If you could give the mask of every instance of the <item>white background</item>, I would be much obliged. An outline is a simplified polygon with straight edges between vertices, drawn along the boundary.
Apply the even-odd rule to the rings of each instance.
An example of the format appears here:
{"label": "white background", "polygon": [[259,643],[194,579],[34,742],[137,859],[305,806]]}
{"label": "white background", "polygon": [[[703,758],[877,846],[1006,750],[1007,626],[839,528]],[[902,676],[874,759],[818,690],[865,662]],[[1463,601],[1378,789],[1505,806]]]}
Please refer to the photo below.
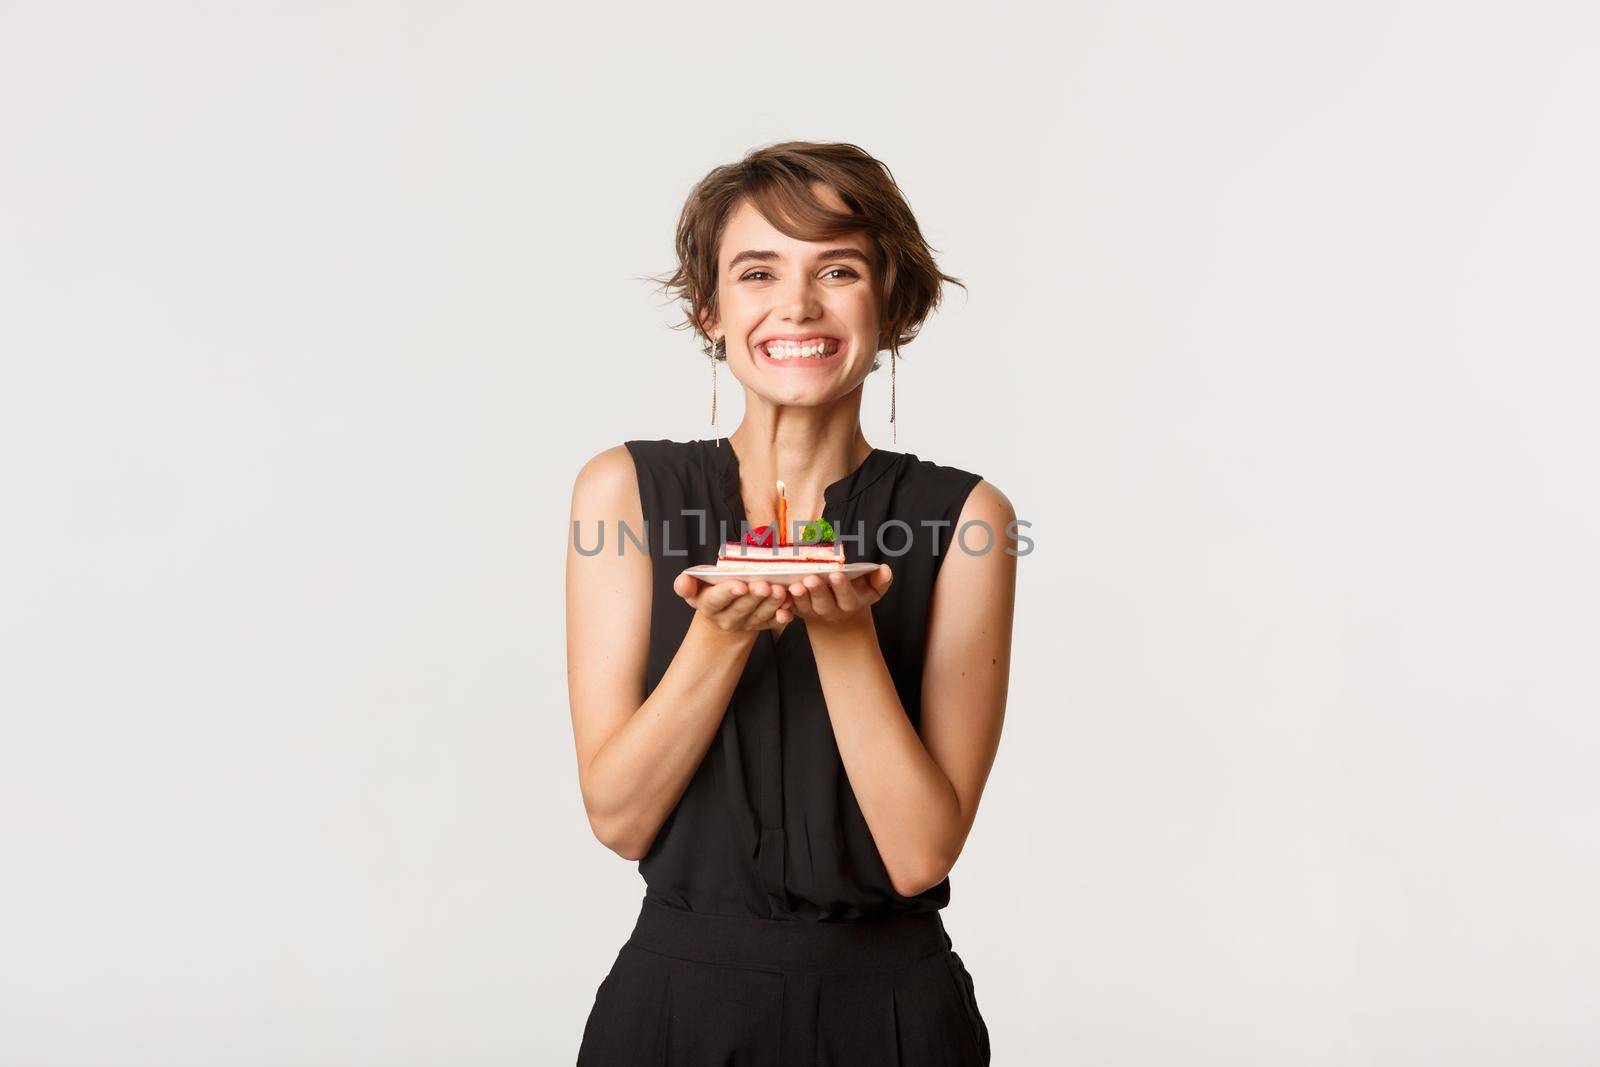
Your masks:
{"label": "white background", "polygon": [[[1002,747],[945,916],[1004,1065],[1578,1065],[1600,1058],[1600,809],[1595,457],[1600,246],[1600,22],[1585,3],[1076,4],[1044,10],[803,5],[197,4],[0,3],[0,1060],[9,1065],[570,1064],[595,991],[634,921],[643,882],[590,835],[579,798],[564,675],[563,558],[571,480],[589,455],[628,438],[708,436],[709,374],[673,308],[638,277],[670,268],[672,227],[692,182],[757,145],[790,138],[853,141],[890,164],[946,270],[964,279],[899,366],[900,450],[981,473],[1010,496],[1037,546],[1022,562],[1011,696]],[[887,359],[863,406],[868,439],[889,447]]]}

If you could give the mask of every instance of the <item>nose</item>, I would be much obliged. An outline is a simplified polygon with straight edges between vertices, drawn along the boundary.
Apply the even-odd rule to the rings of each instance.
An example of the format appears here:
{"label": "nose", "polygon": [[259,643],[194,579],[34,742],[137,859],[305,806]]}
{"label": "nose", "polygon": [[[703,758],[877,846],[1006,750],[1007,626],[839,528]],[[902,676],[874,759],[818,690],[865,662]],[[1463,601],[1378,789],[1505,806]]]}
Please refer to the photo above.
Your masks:
{"label": "nose", "polygon": [[778,293],[779,311],[786,321],[801,322],[820,315],[820,307],[816,292],[809,277],[801,275],[786,283]]}

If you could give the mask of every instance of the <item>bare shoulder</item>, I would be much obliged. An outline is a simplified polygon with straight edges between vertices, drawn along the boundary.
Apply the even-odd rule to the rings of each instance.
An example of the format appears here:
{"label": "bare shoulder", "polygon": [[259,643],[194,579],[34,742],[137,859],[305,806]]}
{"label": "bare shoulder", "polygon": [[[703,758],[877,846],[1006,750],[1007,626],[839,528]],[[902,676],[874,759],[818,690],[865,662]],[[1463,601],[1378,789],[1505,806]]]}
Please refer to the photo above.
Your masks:
{"label": "bare shoulder", "polygon": [[997,486],[986,480],[980,480],[968,494],[961,513],[961,523],[980,519],[996,527],[998,536],[1004,533],[1004,527],[1017,516],[1010,500]]}
{"label": "bare shoulder", "polygon": [[584,464],[575,478],[573,490],[573,513],[621,515],[637,514],[639,510],[638,474],[633,457],[625,444],[616,444],[597,453]]}
{"label": "bare shoulder", "polygon": [[[568,556],[569,592],[588,585],[609,590],[637,579],[648,578],[652,565],[645,551],[621,551],[623,528],[639,532],[644,526],[638,471],[627,444],[618,444],[593,455],[580,469],[574,481],[571,505]],[[598,595],[591,588],[584,595]]]}
{"label": "bare shoulder", "polygon": [[[1003,568],[1015,562],[1017,543],[1016,511],[1009,499],[996,485],[981,479],[970,491],[964,502],[955,530],[955,558],[970,557],[956,567],[958,573],[981,571],[988,567]],[[1009,547],[1012,552],[1001,551]]]}
{"label": "bare shoulder", "polygon": [[[932,617],[936,627],[980,628],[1010,614],[1019,554],[1018,527],[1015,510],[1009,498],[994,484],[981,480],[972,487],[964,501],[952,538],[947,557],[942,563],[934,587]],[[962,605],[960,611],[954,611],[954,604]]]}

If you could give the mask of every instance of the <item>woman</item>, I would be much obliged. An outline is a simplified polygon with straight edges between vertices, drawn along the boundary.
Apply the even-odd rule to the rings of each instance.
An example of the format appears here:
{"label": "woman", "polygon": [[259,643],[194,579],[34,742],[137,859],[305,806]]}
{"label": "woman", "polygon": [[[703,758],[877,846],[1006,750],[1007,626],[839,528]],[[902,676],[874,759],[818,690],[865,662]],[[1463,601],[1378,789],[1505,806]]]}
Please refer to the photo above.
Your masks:
{"label": "woman", "polygon": [[[971,980],[941,922],[952,868],[969,834],[998,745],[1007,687],[1015,577],[1014,513],[1005,496],[974,473],[869,445],[859,424],[863,384],[886,346],[892,362],[938,303],[942,275],[887,168],[854,145],[785,142],[713,171],[693,190],[677,228],[678,269],[665,283],[682,296],[715,364],[723,361],[745,391],[745,418],[725,440],[632,440],[594,456],[575,480],[567,577],[569,681],[581,790],[593,833],[614,852],[638,863],[647,889],[635,928],[598,990],[578,1054],[581,1065],[988,1064],[990,1043]],[[681,571],[715,559],[720,542],[776,520],[780,478],[789,517],[828,519],[851,560],[881,564],[862,578],[703,583]]]}

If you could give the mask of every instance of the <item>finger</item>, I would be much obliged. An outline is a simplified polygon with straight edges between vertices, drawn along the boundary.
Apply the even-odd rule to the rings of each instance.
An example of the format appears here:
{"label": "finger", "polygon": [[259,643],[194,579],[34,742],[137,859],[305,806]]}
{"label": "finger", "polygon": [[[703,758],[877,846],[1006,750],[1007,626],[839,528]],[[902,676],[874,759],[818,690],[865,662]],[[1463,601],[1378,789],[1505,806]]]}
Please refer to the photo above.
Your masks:
{"label": "finger", "polygon": [[673,585],[674,592],[689,603],[691,607],[695,606],[702,583],[696,578],[687,574],[680,573],[675,579]]}
{"label": "finger", "polygon": [[781,586],[774,586],[767,596],[760,599],[747,619],[747,626],[758,628],[764,627],[769,624],[785,600],[784,592]]}
{"label": "finger", "polygon": [[861,607],[871,606],[883,598],[882,592],[873,586],[870,575],[852,582],[858,603]]}
{"label": "finger", "polygon": [[[805,579],[799,579],[790,587],[791,601],[795,614],[804,619],[812,619],[817,618],[811,596],[812,589]],[[816,579],[812,578],[810,582],[815,583]]]}
{"label": "finger", "polygon": [[836,617],[839,613],[832,586],[830,581],[819,576],[807,576],[806,582],[811,591],[809,597],[813,612],[818,619],[826,620]]}
{"label": "finger", "polygon": [[879,567],[865,576],[873,590],[880,596],[884,594],[892,583],[893,579],[893,570],[888,564],[880,564]]}
{"label": "finger", "polygon": [[863,606],[857,586],[842,573],[836,572],[828,576],[834,596],[837,609],[842,613],[854,612]]}
{"label": "finger", "polygon": [[754,592],[749,591],[732,602],[719,613],[719,621],[735,629],[747,627],[750,616],[768,598],[756,595]]}
{"label": "finger", "polygon": [[746,594],[748,590],[746,584],[738,579],[712,584],[705,597],[709,611],[719,611]]}

